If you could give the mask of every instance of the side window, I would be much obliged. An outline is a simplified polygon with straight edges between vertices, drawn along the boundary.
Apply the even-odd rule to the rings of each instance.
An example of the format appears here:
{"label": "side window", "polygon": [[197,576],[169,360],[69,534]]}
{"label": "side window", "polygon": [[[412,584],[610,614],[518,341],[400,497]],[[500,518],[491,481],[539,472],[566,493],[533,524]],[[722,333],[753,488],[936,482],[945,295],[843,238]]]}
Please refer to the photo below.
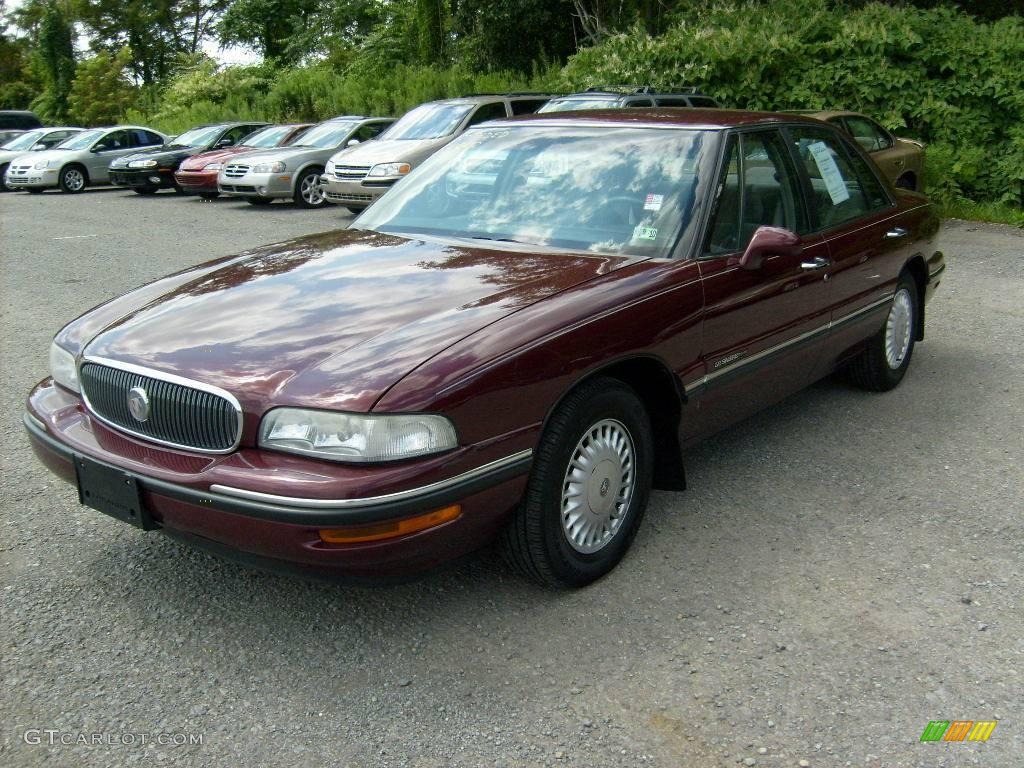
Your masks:
{"label": "side window", "polygon": [[709,255],[719,255],[743,251],[758,228],[762,226],[782,227],[798,232],[807,232],[807,226],[796,175],[788,158],[784,142],[777,131],[763,131],[732,137],[727,148],[727,160],[720,185],[705,253]]}
{"label": "side window", "polygon": [[659,97],[655,99],[657,106],[666,107],[688,107],[689,105],[688,101],[683,97]]}
{"label": "side window", "polygon": [[[226,131],[222,137],[218,140],[217,145],[232,146],[239,144],[240,140],[251,132],[251,126],[237,126]],[[230,144],[226,144],[223,142],[230,142]]]}
{"label": "side window", "polygon": [[694,107],[711,108],[718,108],[719,104],[713,99],[709,97],[690,97],[690,105]]}
{"label": "side window", "polygon": [[547,103],[547,99],[519,99],[510,101],[511,110],[513,115],[521,115],[534,113],[542,106]]}
{"label": "side window", "polygon": [[471,118],[467,127],[479,124],[491,120],[503,118],[507,116],[504,103],[502,102],[492,102],[494,103],[485,104],[479,107]]}
{"label": "side window", "polygon": [[[792,138],[813,192],[811,204],[815,211],[820,228],[826,229],[864,215],[888,201],[878,186],[878,182],[865,166],[866,176],[862,178],[851,163],[852,154],[845,151],[838,136],[827,130],[805,126],[795,126],[790,129]],[[857,159],[862,166],[863,161]]]}
{"label": "side window", "polygon": [[368,123],[357,130],[353,137],[362,142],[370,140],[378,136],[388,125],[384,123]]}
{"label": "side window", "polygon": [[72,134],[68,131],[54,131],[46,135],[38,142],[48,148],[55,146]]}
{"label": "side window", "polygon": [[163,143],[159,136],[151,132],[141,129],[135,129],[131,132],[134,140],[134,146],[142,147],[155,145]]}
{"label": "side window", "polygon": [[641,98],[627,99],[624,106],[629,108],[644,107],[649,107],[654,105],[653,99],[645,97]]}
{"label": "side window", "polygon": [[122,130],[118,130],[110,133],[103,137],[97,144],[101,151],[112,151],[130,148],[131,145],[128,131]]}
{"label": "side window", "polygon": [[846,130],[866,152],[874,152],[890,148],[892,144],[890,137],[882,128],[867,118],[858,116],[849,116],[844,119]]}

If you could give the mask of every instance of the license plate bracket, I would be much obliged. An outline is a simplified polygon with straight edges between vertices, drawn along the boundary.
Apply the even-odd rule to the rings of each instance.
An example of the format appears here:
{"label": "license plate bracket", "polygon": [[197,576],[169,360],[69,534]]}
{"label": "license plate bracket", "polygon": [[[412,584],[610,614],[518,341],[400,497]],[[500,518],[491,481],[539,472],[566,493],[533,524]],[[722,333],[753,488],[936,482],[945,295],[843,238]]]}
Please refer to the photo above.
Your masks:
{"label": "license plate bracket", "polygon": [[157,528],[143,502],[136,478],[128,472],[96,462],[84,456],[74,455],[74,461],[80,502],[84,505],[139,528],[149,530]]}

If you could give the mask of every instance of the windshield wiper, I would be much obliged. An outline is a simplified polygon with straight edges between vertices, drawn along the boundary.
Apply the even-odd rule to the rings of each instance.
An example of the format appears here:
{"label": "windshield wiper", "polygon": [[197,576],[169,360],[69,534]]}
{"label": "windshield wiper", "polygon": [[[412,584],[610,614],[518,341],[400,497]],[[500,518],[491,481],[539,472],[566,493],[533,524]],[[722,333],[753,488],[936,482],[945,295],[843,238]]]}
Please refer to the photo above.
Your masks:
{"label": "windshield wiper", "polygon": [[475,240],[482,240],[498,242],[507,242],[519,244],[530,244],[515,239],[502,237],[495,237],[479,235],[468,235],[467,238]]}

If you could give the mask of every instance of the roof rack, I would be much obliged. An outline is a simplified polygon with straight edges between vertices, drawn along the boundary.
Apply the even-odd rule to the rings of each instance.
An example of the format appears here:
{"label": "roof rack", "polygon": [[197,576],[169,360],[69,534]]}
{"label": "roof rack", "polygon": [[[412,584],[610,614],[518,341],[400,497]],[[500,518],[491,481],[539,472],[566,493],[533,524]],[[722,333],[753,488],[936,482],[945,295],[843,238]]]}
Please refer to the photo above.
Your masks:
{"label": "roof rack", "polygon": [[518,92],[495,92],[473,93],[458,97],[452,98],[468,98],[477,97],[500,96],[509,97],[530,96],[545,97],[549,98],[553,95],[551,93],[527,91],[520,91]]}
{"label": "roof rack", "polygon": [[666,88],[657,88],[647,85],[645,86],[633,85],[617,85],[597,86],[586,89],[585,93],[613,93],[636,94],[675,94],[704,95],[700,88],[689,86],[674,86]]}

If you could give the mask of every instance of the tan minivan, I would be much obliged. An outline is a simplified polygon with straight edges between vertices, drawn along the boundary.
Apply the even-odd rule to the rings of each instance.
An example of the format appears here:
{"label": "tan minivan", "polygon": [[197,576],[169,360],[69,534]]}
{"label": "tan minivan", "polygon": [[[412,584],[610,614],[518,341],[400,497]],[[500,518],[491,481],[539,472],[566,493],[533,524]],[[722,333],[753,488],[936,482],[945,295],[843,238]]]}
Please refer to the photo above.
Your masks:
{"label": "tan minivan", "polygon": [[325,199],[329,202],[346,206],[353,213],[359,212],[385,193],[389,188],[427,158],[459,136],[469,127],[486,121],[535,112],[551,98],[551,94],[529,93],[483,94],[424,103],[408,112],[375,140],[343,149],[330,158],[321,179]]}

